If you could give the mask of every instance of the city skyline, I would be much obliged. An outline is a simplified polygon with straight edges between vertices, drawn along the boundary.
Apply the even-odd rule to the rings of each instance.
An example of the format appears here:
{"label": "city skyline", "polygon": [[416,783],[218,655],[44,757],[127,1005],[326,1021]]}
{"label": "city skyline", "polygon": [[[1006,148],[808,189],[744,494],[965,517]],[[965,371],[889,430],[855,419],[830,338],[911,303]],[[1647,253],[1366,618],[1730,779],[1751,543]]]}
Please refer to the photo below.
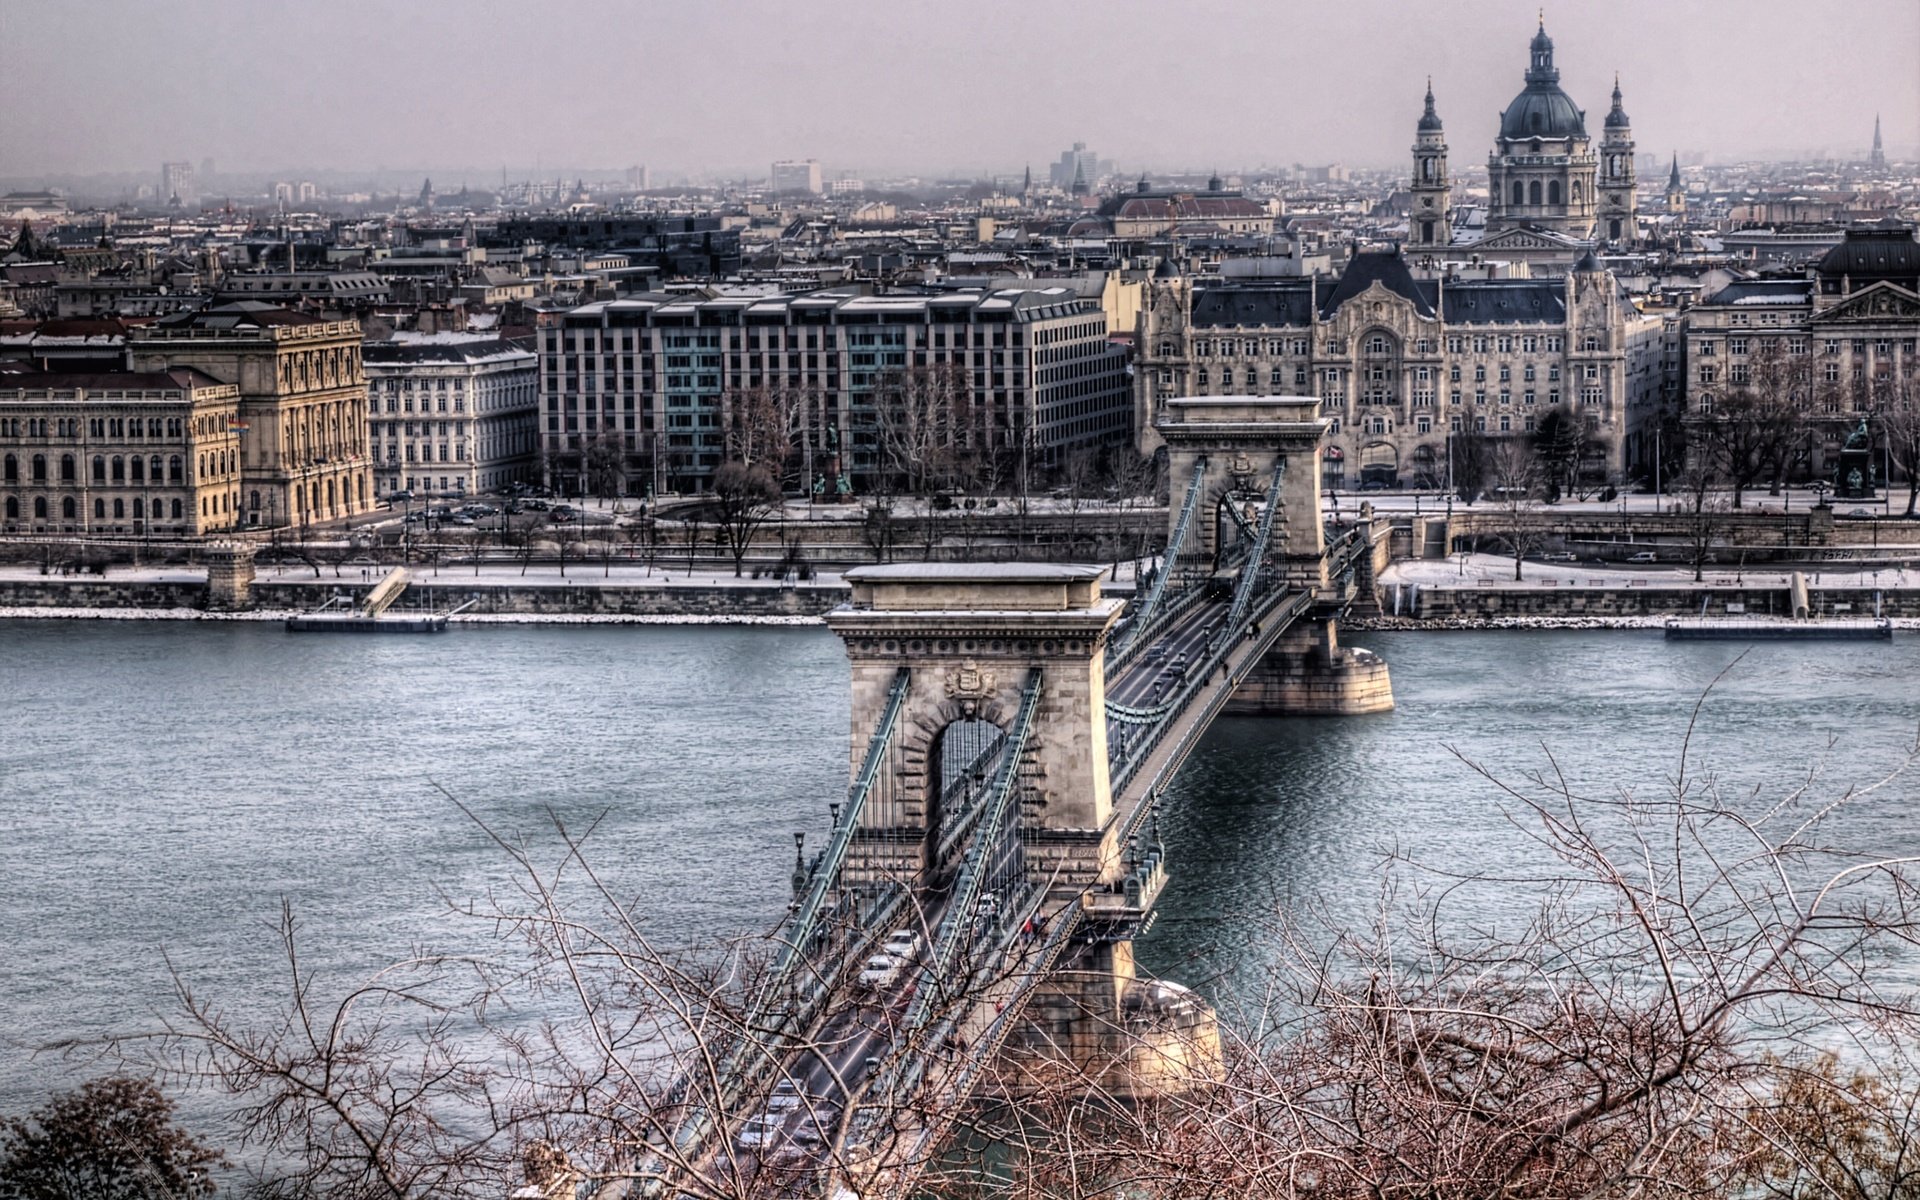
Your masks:
{"label": "city skyline", "polygon": [[[924,4],[814,12],[804,25],[725,12],[590,5],[570,9],[566,27],[591,31],[595,45],[632,45],[634,67],[510,56],[556,36],[537,14],[502,8],[475,22],[468,6],[346,2],[252,11],[244,24],[212,2],[150,8],[108,0],[58,5],[13,3],[0,21],[13,45],[92,40],[94,73],[78,95],[57,56],[27,56],[0,84],[0,98],[17,117],[0,134],[0,175],[12,178],[156,171],[159,159],[214,160],[225,173],[451,171],[446,183],[486,186],[502,167],[525,174],[645,163],[663,177],[756,178],[777,158],[816,158],[829,173],[1005,175],[1030,163],[1040,174],[1066,144],[1083,140],[1125,169],[1245,171],[1303,161],[1386,169],[1404,162],[1428,75],[1460,166],[1477,165],[1521,74],[1539,6],[1515,1],[1437,13],[1376,0],[1284,10],[1227,3],[1179,18],[1185,29],[1215,31],[1186,50],[1165,32],[1166,15],[1135,4],[1061,5],[949,30]],[[1677,6],[1560,3],[1544,11],[1569,96],[1597,123],[1617,71],[1642,150],[1704,154],[1710,160],[1864,156],[1878,115],[1890,155],[1906,158],[1920,139],[1920,6],[1899,2],[1817,6],[1779,2]],[[346,31],[352,66],[288,50],[330,23]],[[918,103],[872,104],[875,94],[918,97]],[[626,112],[599,97],[630,97]]]}

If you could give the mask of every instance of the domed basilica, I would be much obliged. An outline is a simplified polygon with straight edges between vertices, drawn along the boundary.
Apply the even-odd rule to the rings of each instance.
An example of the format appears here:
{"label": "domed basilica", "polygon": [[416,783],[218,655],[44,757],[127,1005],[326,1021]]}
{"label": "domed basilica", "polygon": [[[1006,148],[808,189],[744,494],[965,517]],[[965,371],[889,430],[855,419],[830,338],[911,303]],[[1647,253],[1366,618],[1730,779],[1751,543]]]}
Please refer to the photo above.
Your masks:
{"label": "domed basilica", "polygon": [[[1484,236],[1472,245],[1476,251],[1535,249],[1568,252],[1588,241],[1626,245],[1639,239],[1631,128],[1616,79],[1598,153],[1593,152],[1584,113],[1560,87],[1553,42],[1542,23],[1530,44],[1524,88],[1501,115],[1499,130],[1488,161],[1489,197]],[[1429,83],[1425,109],[1417,125],[1409,239],[1413,247],[1455,245],[1444,133]],[[1522,229],[1536,237],[1501,236]]]}

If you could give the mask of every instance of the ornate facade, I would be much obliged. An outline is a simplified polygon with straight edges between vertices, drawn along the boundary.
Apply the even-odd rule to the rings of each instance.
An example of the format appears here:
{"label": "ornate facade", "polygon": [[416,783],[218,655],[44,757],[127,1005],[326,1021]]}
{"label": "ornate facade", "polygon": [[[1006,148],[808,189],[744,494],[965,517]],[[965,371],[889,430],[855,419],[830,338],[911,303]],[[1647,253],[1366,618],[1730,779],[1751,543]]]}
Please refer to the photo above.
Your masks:
{"label": "ornate facade", "polygon": [[43,534],[196,536],[233,528],[239,521],[238,389],[190,368],[143,372],[0,372],[0,532]]}
{"label": "ornate facade", "polygon": [[238,386],[244,525],[283,526],[353,517],[372,511],[373,499],[360,327],[357,321],[330,321],[255,302],[238,302],[166,318],[132,333],[128,350],[135,370],[160,370],[184,365]]}
{"label": "ornate facade", "polygon": [[1885,226],[1848,230],[1844,241],[1825,255],[1810,276],[1738,280],[1690,308],[1686,316],[1686,421],[1696,425],[1712,421],[1720,400],[1747,388],[1786,392],[1809,416],[1810,435],[1788,475],[1822,477],[1829,474],[1848,435],[1865,419],[1878,448],[1877,414],[1920,399],[1920,247],[1912,227]]}
{"label": "ornate facade", "polygon": [[1323,456],[1324,484],[1331,489],[1445,485],[1451,435],[1472,431],[1495,437],[1529,433],[1547,411],[1567,405],[1588,429],[1587,477],[1625,477],[1631,424],[1658,410],[1662,321],[1639,313],[1611,274],[1589,256],[1564,277],[1484,281],[1414,278],[1398,252],[1356,254],[1341,278],[1202,284],[1168,275],[1156,278],[1139,336],[1140,367],[1136,380],[1136,425],[1144,454],[1160,448],[1154,425],[1171,399],[1204,395],[1316,395],[1332,425]]}

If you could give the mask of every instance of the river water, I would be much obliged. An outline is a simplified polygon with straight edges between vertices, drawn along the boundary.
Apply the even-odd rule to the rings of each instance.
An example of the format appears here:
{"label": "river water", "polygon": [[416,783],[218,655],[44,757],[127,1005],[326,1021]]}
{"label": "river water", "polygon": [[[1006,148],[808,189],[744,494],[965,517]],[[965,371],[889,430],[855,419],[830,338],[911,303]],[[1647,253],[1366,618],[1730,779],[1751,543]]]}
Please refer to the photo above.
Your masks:
{"label": "river water", "polygon": [[[653,933],[670,942],[767,927],[787,903],[796,829],[817,841],[846,782],[847,677],[839,641],[820,628],[601,626],[462,628],[438,638],[293,637],[271,624],[0,620],[0,881],[0,1113],[20,1112],[87,1069],[32,1050],[51,1040],[147,1026],[173,1004],[166,959],[203,994],[242,1014],[285,996],[272,927],[284,898],[302,923],[306,967],[341,981],[423,947],[459,948],[474,941],[476,923],[449,908],[508,882],[509,866],[487,831],[523,841],[535,857],[558,855],[556,824],[593,829],[587,853]],[[1512,779],[1554,758],[1577,782],[1655,788],[1673,771],[1694,702],[1743,648],[1635,632],[1494,632],[1357,635],[1391,662],[1399,706],[1392,714],[1345,720],[1224,720],[1169,791],[1161,827],[1175,877],[1139,953],[1143,966],[1198,985],[1229,1009],[1272,954],[1265,914],[1310,909],[1360,921],[1376,899],[1387,850],[1466,871],[1511,862],[1517,835],[1465,758]],[[1835,785],[1866,780],[1900,760],[1920,721],[1920,644],[1775,644],[1755,648],[1713,688],[1694,739],[1695,768],[1721,771],[1728,791],[1779,789],[1811,760],[1824,759]],[[1833,821],[1832,837],[1874,852],[1920,852],[1910,780]],[[1533,900],[1517,893],[1484,901],[1487,922],[1524,920]]]}

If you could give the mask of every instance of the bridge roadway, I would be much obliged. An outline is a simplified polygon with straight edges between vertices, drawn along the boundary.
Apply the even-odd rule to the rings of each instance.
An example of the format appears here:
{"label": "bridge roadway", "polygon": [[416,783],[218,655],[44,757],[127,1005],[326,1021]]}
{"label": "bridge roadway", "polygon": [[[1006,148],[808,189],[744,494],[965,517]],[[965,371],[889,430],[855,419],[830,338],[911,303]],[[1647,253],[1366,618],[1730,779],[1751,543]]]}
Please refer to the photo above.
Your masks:
{"label": "bridge roadway", "polygon": [[[959,1009],[936,1023],[946,1031],[929,1054],[926,1032],[900,1028],[911,999],[911,970],[889,990],[835,1005],[779,1074],[802,1099],[766,1138],[769,1147],[740,1144],[744,1120],[768,1111],[764,1102],[723,1125],[726,1139],[711,1159],[713,1177],[737,1185],[753,1182],[807,1195],[824,1174],[843,1178],[848,1157],[890,1159],[912,1173],[942,1132],[943,1116],[955,1112],[1014,1027],[1031,992],[1076,938],[1092,937],[1117,930],[1139,927],[1166,875],[1160,869],[1128,898],[1124,880],[1111,886],[1045,879],[1004,898],[998,921],[982,939],[994,944],[972,958],[967,980],[955,982]],[[1227,646],[1213,640],[1234,606],[1231,576],[1215,581],[1218,593],[1192,604],[1120,663],[1106,685],[1109,704],[1142,709],[1173,701],[1189,685],[1193,692],[1178,704],[1123,782],[1116,762],[1110,829],[1121,852],[1145,823],[1151,800],[1172,777],[1244,677],[1313,600],[1311,593],[1285,591],[1276,584],[1249,609],[1244,631]],[[917,1034],[923,1039],[912,1102],[874,1117],[880,1128],[850,1120],[849,1106],[871,1105],[877,1066]],[[927,944],[948,916],[945,894],[920,894],[895,924],[919,927]],[[1126,722],[1109,717],[1110,737],[1125,738]],[[889,931],[875,929],[863,956]]]}

